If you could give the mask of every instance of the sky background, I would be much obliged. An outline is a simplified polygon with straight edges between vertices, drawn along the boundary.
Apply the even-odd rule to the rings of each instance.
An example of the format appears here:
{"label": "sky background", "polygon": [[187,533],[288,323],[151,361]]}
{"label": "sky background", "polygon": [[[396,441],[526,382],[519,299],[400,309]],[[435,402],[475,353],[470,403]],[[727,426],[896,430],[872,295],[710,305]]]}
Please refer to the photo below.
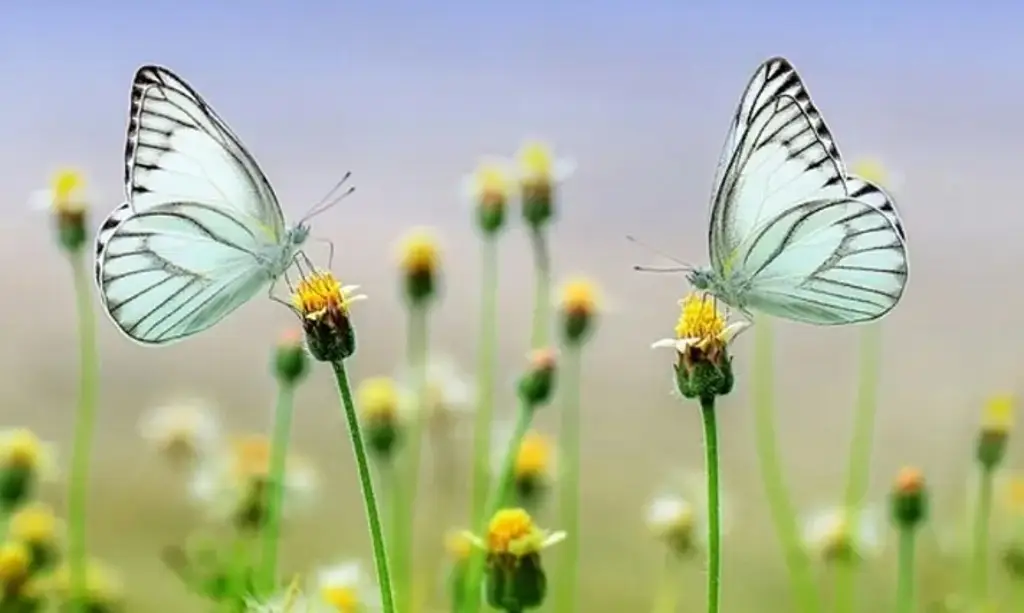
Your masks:
{"label": "sky background", "polygon": [[[59,165],[71,164],[88,172],[96,222],[122,199],[122,159],[131,75],[141,63],[162,63],[182,75],[216,108],[260,161],[292,219],[301,215],[346,171],[351,170],[358,193],[316,220],[314,234],[332,239],[339,251],[333,266],[344,281],[361,284],[372,299],[356,308],[361,342],[356,377],[392,371],[400,358],[403,322],[392,271],[395,240],[411,225],[431,225],[443,240],[449,281],[434,332],[436,348],[470,364],[474,343],[465,323],[475,317],[477,242],[457,185],[483,154],[511,155],[526,137],[541,137],[575,160],[579,169],[564,189],[555,249],[558,277],[581,271],[600,281],[610,307],[588,363],[585,463],[608,477],[597,483],[584,477],[586,513],[592,522],[629,515],[637,525],[592,537],[587,547],[623,550],[655,566],[654,548],[637,544],[643,500],[673,468],[701,466],[698,417],[670,397],[669,356],[647,350],[650,341],[671,334],[683,278],[632,273],[633,263],[660,263],[655,255],[625,241],[628,232],[686,261],[704,261],[709,185],[732,112],[752,71],[767,56],[785,54],[800,71],[848,162],[870,156],[886,163],[910,239],[911,281],[902,305],[887,320],[876,491],[902,462],[918,463],[954,481],[967,470],[947,452],[956,445],[967,451],[980,400],[992,390],[1020,388],[1020,262],[1024,254],[1020,170],[1024,84],[1021,12],[1010,4],[984,9],[948,0],[935,3],[862,2],[856,8],[805,1],[702,3],[676,1],[372,2],[39,2],[9,1],[0,8],[0,247],[5,342],[0,344],[0,422],[29,423],[60,442],[68,439],[75,391],[72,305],[66,265],[52,247],[46,220],[23,204]],[[264,428],[273,384],[265,374],[268,345],[292,320],[278,305],[255,302],[208,334],[164,350],[133,347],[101,316],[103,406],[96,490],[96,549],[117,561],[131,559],[167,602],[181,602],[180,590],[159,575],[155,548],[187,532],[186,504],[167,492],[134,433],[138,412],[169,393],[183,390],[216,398],[233,428]],[[838,489],[855,382],[857,332],[782,325],[779,346],[779,391],[786,411],[781,429],[802,505],[825,503]],[[327,465],[331,483],[321,520],[295,529],[295,559],[317,562],[363,546],[350,459],[339,439],[329,380],[318,375],[303,389],[297,434],[301,445]],[[502,246],[503,381],[512,381],[526,347],[531,280],[524,233],[515,226]],[[726,482],[762,518],[743,375],[750,342],[737,346],[741,384],[724,413]],[[644,601],[629,581],[610,574],[604,584],[620,606]],[[112,527],[137,516],[151,518],[128,539]],[[329,505],[348,504],[351,521],[338,528]],[[610,572],[597,562],[586,572]]]}

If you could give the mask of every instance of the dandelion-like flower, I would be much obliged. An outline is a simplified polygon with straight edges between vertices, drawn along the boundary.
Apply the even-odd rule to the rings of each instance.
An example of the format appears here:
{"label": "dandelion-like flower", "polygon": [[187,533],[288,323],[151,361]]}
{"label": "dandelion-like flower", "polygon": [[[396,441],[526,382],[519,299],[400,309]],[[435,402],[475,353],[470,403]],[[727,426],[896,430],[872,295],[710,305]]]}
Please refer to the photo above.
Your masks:
{"label": "dandelion-like flower", "polygon": [[343,360],[354,354],[356,347],[355,335],[350,316],[349,307],[353,302],[365,299],[364,295],[355,293],[359,286],[353,285],[343,286],[330,272],[317,270],[301,280],[296,288],[292,298],[293,309],[301,319],[310,353],[317,360],[330,362]]}
{"label": "dandelion-like flower", "polygon": [[995,395],[987,401],[983,411],[981,426],[976,447],[976,458],[984,470],[993,470],[1000,464],[1005,456],[1008,438],[1014,422],[1015,398],[1008,394]]}
{"label": "dandelion-like flower", "polygon": [[519,394],[528,407],[533,409],[548,403],[554,394],[557,359],[557,352],[549,347],[531,351],[529,355],[529,363],[527,371],[520,379],[518,385]]}
{"label": "dandelion-like flower", "polygon": [[40,440],[33,431],[23,428],[14,428],[0,431],[0,512],[8,512],[22,504],[32,496],[39,481],[51,479],[56,473],[55,453],[53,446]]}
{"label": "dandelion-like flower", "polygon": [[578,345],[585,341],[592,329],[598,308],[597,288],[589,279],[575,278],[568,281],[563,287],[560,308],[562,320],[562,334],[566,342],[571,345]]}
{"label": "dandelion-like flower", "polygon": [[[708,527],[707,506],[707,494],[703,473],[687,470],[674,474],[660,493],[651,500],[646,509],[645,522],[652,535],[680,557],[689,557],[707,546]],[[727,534],[730,521],[730,505],[724,493],[720,498],[721,526],[723,535]]]}
{"label": "dandelion-like flower", "polygon": [[360,384],[357,390],[359,416],[364,426],[363,431],[368,447],[383,460],[389,460],[400,441],[403,431],[402,416],[403,398],[397,383],[391,377],[374,377],[365,380]]}
{"label": "dandelion-like flower", "polygon": [[575,166],[571,161],[557,158],[549,145],[539,141],[528,141],[521,147],[517,156],[520,169],[519,177],[523,218],[532,229],[536,231],[541,229],[555,217],[554,197],[555,187],[572,173]]}
{"label": "dandelion-like flower", "polygon": [[[268,491],[271,477],[271,443],[264,435],[248,435],[234,438],[222,452],[203,463],[196,472],[191,485],[193,497],[208,508],[214,517],[231,521],[240,529],[251,530],[260,528],[267,518]],[[315,498],[319,488],[319,477],[313,464],[302,456],[292,453],[285,461],[283,508],[286,515],[293,510],[307,505]]]}
{"label": "dandelion-like flower", "polygon": [[38,209],[47,209],[53,213],[59,244],[69,253],[77,253],[87,241],[87,204],[84,192],[85,180],[81,172],[71,169],[60,169],[52,178],[50,188],[35,192],[31,198],[31,206]]}
{"label": "dandelion-like flower", "polygon": [[473,203],[477,216],[477,224],[485,236],[493,236],[503,228],[506,217],[506,211],[511,189],[511,183],[508,169],[506,164],[495,160],[484,160],[478,166],[474,173],[465,179],[463,183],[463,191],[466,197]]}
{"label": "dandelion-like flower", "polygon": [[56,594],[65,609],[75,610],[77,604],[80,609],[96,613],[111,613],[122,610],[125,597],[124,583],[119,573],[105,563],[94,559],[88,561],[85,570],[85,584],[82,603],[73,603],[72,574],[68,565],[62,565],[48,579],[48,590]]}
{"label": "dandelion-like flower", "polygon": [[549,489],[554,482],[556,471],[556,445],[552,438],[536,430],[530,430],[523,436],[514,459],[513,470],[514,488],[522,505],[533,506]]}
{"label": "dandelion-like flower", "polygon": [[811,515],[804,524],[804,541],[809,550],[825,563],[853,563],[865,559],[874,558],[881,554],[884,546],[884,521],[878,508],[861,509],[856,515],[856,523],[852,522],[848,510],[841,507],[832,507]]}
{"label": "dandelion-like flower", "polygon": [[64,529],[63,523],[59,520],[50,506],[40,502],[33,502],[18,509],[10,518],[8,537],[26,546],[31,554],[31,561],[30,565],[33,572],[50,567],[58,558],[60,551],[60,542]]}
{"label": "dandelion-like flower", "polygon": [[323,568],[316,574],[315,587],[320,599],[329,610],[339,613],[362,613],[380,608],[380,602],[373,582],[365,572],[361,564],[351,561]]}
{"label": "dandelion-like flower", "polygon": [[675,330],[675,338],[662,339],[654,343],[651,348],[671,348],[676,350],[678,358],[675,368],[677,387],[684,397],[706,399],[727,394],[731,391],[734,381],[728,346],[750,323],[742,321],[728,323],[725,316],[720,313],[714,300],[705,294],[691,293],[680,301],[681,311]]}
{"label": "dandelion-like flower", "polygon": [[139,424],[140,435],[163,457],[175,468],[191,468],[217,450],[222,442],[222,428],[214,409],[208,402],[197,398],[182,398],[161,404],[147,411],[142,417]]}
{"label": "dandelion-like flower", "polygon": [[563,540],[567,535],[563,532],[550,532],[537,527],[529,513],[520,508],[500,509],[491,519],[484,539],[466,533],[472,543],[486,552],[487,561],[486,592],[489,605],[496,609],[507,611],[519,611],[540,607],[546,595],[547,582],[540,555],[543,550]]}
{"label": "dandelion-like flower", "polygon": [[[0,595],[19,595],[31,575],[31,552],[25,544],[18,541],[11,540],[0,544]],[[5,598],[0,598],[1,603]]]}
{"label": "dandelion-like flower", "polygon": [[913,467],[905,467],[899,472],[895,481],[890,495],[891,505],[891,514],[894,524],[901,529],[913,529],[926,519],[927,511],[927,494],[923,472]]}
{"label": "dandelion-like flower", "polygon": [[400,268],[402,272],[405,298],[414,306],[424,305],[436,295],[440,279],[440,250],[436,239],[432,231],[426,228],[416,228],[408,233],[400,243],[399,252]]}

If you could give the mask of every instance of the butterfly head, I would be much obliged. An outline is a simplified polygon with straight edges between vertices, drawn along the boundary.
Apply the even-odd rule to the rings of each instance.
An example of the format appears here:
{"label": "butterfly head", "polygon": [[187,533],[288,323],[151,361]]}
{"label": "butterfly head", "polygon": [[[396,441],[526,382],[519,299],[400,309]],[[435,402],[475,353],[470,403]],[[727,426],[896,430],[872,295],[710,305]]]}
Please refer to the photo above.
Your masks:
{"label": "butterfly head", "polygon": [[713,292],[717,285],[714,271],[709,268],[692,268],[687,275],[687,279],[691,286],[696,290]]}
{"label": "butterfly head", "polygon": [[291,229],[288,234],[287,241],[290,247],[297,249],[305,243],[310,234],[310,225],[304,222],[300,222]]}

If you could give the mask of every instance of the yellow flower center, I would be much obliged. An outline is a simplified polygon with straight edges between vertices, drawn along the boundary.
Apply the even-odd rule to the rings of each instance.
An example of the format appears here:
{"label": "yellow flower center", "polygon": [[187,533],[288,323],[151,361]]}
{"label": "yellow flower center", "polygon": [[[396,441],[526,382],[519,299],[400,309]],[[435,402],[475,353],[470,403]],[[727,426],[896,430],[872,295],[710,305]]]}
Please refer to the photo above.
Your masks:
{"label": "yellow flower center", "polygon": [[84,205],[80,197],[80,193],[85,183],[83,175],[77,171],[69,169],[64,169],[56,172],[51,182],[54,209],[61,212],[72,212],[81,210]]}
{"label": "yellow flower center", "polygon": [[29,567],[31,560],[31,554],[25,545],[19,542],[8,542],[0,545],[0,585],[5,584],[9,584],[21,581],[27,576]]}
{"label": "yellow flower center", "polygon": [[51,508],[43,503],[33,503],[18,510],[11,519],[10,528],[10,537],[18,541],[32,545],[39,545],[51,543],[56,539],[57,525],[57,520]]}
{"label": "yellow flower center", "polygon": [[324,601],[340,613],[355,613],[358,609],[360,603],[357,592],[353,587],[336,585],[334,586],[324,586],[321,590],[321,595]]}
{"label": "yellow flower center", "polygon": [[515,460],[514,473],[517,478],[534,477],[545,474],[550,466],[552,451],[552,445],[550,440],[542,434],[535,432],[529,432],[523,437]]}
{"label": "yellow flower center", "polygon": [[596,289],[593,283],[585,279],[573,279],[564,286],[562,296],[562,307],[565,312],[575,314],[588,314],[593,313],[596,309]]}
{"label": "yellow flower center", "polygon": [[719,338],[725,329],[726,325],[725,319],[718,310],[714,299],[704,294],[691,293],[680,301],[681,313],[675,329],[677,339],[698,339],[705,340]]}
{"label": "yellow flower center", "polygon": [[394,421],[397,415],[400,401],[399,393],[394,380],[388,377],[376,377],[365,380],[361,385],[358,392],[360,412],[365,419],[371,421]]}
{"label": "yellow flower center", "polygon": [[987,402],[983,412],[982,428],[988,432],[1003,434],[1008,434],[1013,425],[1014,417],[1014,397],[1008,394],[1004,394],[993,397]]}
{"label": "yellow flower center", "polygon": [[400,252],[400,266],[408,274],[430,272],[437,268],[439,256],[439,250],[435,238],[425,228],[411,232],[402,242]]}
{"label": "yellow flower center", "polygon": [[491,163],[485,163],[480,165],[474,175],[475,189],[477,196],[483,204],[497,205],[503,204],[507,199],[509,191],[509,182],[506,172],[501,166]]}
{"label": "yellow flower center", "polygon": [[549,146],[539,142],[529,142],[521,148],[518,158],[525,181],[550,182],[553,178],[554,157]]}
{"label": "yellow flower center", "polygon": [[39,465],[43,451],[43,446],[40,440],[31,430],[20,428],[8,432],[0,448],[0,465],[9,468],[35,469]]}
{"label": "yellow flower center", "polygon": [[347,312],[348,302],[343,292],[340,282],[328,271],[317,271],[300,281],[292,299],[294,307],[305,317],[315,316],[321,314],[329,309]]}
{"label": "yellow flower center", "polygon": [[487,537],[488,551],[493,554],[501,554],[514,553],[522,548],[522,543],[536,538],[537,530],[530,515],[525,510],[516,508],[499,510],[490,521]]}

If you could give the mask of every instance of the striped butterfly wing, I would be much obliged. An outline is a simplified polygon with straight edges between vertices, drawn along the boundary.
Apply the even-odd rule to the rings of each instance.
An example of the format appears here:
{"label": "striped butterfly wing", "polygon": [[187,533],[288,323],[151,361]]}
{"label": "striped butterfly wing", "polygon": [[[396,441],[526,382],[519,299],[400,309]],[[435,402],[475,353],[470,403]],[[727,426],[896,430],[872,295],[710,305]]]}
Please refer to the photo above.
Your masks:
{"label": "striped butterfly wing", "polygon": [[792,66],[785,59],[772,58],[759,67],[743,95],[730,132],[713,199],[709,241],[713,266],[720,276],[742,293],[746,307],[808,323],[823,324],[852,323],[876,318],[889,311],[902,294],[907,271],[903,228],[891,199],[879,187],[856,177],[848,177],[832,135]]}

